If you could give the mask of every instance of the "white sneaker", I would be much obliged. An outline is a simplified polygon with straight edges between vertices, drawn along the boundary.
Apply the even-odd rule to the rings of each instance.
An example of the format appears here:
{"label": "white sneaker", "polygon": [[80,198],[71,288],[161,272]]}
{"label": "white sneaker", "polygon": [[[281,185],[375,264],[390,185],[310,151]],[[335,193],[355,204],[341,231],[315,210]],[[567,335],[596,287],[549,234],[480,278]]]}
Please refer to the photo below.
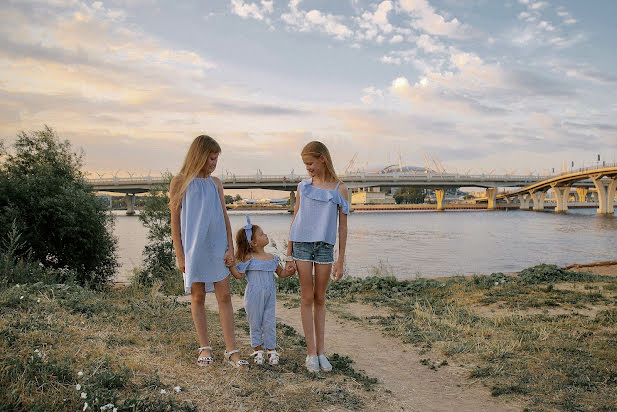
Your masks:
{"label": "white sneaker", "polygon": [[330,372],[332,370],[332,366],[324,354],[322,354],[318,356],[319,365],[322,371],[326,372]]}
{"label": "white sneaker", "polygon": [[268,361],[269,365],[278,365],[279,363],[280,358],[279,355],[276,350],[268,350],[267,353],[268,357]]}
{"label": "white sneaker", "polygon": [[256,350],[258,351],[253,351],[255,352],[251,355],[254,357],[254,363],[259,365],[263,365],[265,360],[264,357],[264,351],[262,350]]}
{"label": "white sneaker", "polygon": [[318,356],[314,355],[315,356],[309,356],[307,355],[305,364],[308,371],[311,372],[318,373],[320,370],[319,360]]}

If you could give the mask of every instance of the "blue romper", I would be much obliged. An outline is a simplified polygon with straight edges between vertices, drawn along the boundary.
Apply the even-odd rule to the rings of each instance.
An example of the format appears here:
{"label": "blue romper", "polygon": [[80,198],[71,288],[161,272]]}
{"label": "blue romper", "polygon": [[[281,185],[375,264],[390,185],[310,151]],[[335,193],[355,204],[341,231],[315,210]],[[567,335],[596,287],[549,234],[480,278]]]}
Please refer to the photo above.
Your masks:
{"label": "blue romper", "polygon": [[274,273],[278,265],[278,258],[276,255],[272,260],[266,261],[253,258],[245,262],[240,262],[235,266],[239,272],[246,274],[247,284],[244,296],[244,303],[250,328],[251,346],[257,347],[263,344],[268,349],[276,349],[276,321],[275,317],[276,299],[276,291]]}
{"label": "blue romper", "polygon": [[225,279],[230,273],[223,260],[228,247],[226,226],[217,186],[211,177],[207,178],[194,178],[189,184],[182,200],[181,219],[181,231],[182,245],[185,256],[185,263],[184,284],[185,292],[190,294],[192,282],[202,282],[206,284],[206,292],[214,292],[214,283]]}

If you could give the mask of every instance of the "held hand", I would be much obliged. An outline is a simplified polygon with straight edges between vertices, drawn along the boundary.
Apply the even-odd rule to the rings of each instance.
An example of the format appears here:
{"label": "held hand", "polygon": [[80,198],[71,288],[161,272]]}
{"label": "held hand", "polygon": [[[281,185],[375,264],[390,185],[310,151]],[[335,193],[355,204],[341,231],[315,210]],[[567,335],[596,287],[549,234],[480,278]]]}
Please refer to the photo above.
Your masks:
{"label": "held hand", "polygon": [[229,267],[233,265],[234,261],[233,252],[229,249],[228,249],[225,254],[223,258],[224,261],[227,267]]}
{"label": "held hand", "polygon": [[333,282],[337,282],[339,280],[343,277],[343,262],[339,260],[334,264],[334,266],[333,271],[331,275]]}
{"label": "held hand", "polygon": [[290,261],[291,262],[286,262],[285,266],[285,270],[286,272],[289,276],[293,275],[296,271],[295,263]]}

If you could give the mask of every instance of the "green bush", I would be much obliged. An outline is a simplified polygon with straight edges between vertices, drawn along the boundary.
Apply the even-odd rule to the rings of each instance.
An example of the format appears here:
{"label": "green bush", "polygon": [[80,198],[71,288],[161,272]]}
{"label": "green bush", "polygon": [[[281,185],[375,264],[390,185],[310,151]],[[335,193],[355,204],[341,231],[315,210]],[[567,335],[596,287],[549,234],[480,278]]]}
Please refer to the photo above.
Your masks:
{"label": "green bush", "polygon": [[[54,130],[46,126],[43,130],[29,133],[19,132],[12,151],[7,153],[0,167],[0,238],[6,239],[14,223],[20,234],[20,247],[15,251],[14,256],[26,256],[33,262],[41,262],[44,266],[59,269],[64,268],[76,274],[75,282],[93,287],[101,287],[111,280],[117,267],[116,242],[111,233],[112,217],[84,179],[80,168],[82,155],[73,152],[69,141],[60,141]],[[32,272],[32,282],[38,281],[36,272]]]}

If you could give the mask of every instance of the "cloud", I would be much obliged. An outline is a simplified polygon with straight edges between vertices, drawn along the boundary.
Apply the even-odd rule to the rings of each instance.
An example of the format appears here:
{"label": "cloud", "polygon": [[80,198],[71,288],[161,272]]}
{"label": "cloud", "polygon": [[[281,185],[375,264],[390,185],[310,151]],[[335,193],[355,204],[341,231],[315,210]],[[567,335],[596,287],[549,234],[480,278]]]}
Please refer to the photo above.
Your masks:
{"label": "cloud", "polygon": [[233,13],[243,18],[253,18],[259,20],[264,20],[265,16],[273,12],[273,0],[269,1],[263,0],[259,3],[247,2],[242,1],[244,0],[230,0]]}
{"label": "cloud", "polygon": [[300,0],[291,0],[289,3],[289,12],[281,15],[281,19],[287,24],[289,28],[304,32],[309,32],[314,31],[326,33],[333,36],[338,39],[346,39],[352,37],[353,33],[345,24],[341,23],[342,17],[322,12],[318,10],[314,9],[307,12],[298,8]]}
{"label": "cloud", "polygon": [[456,38],[463,38],[469,36],[469,27],[459,22],[456,17],[448,21],[441,15],[435,12],[435,9],[429,4],[427,0],[399,0],[399,4],[401,9],[409,13],[413,18],[411,23],[412,27],[426,32],[433,35]]}

